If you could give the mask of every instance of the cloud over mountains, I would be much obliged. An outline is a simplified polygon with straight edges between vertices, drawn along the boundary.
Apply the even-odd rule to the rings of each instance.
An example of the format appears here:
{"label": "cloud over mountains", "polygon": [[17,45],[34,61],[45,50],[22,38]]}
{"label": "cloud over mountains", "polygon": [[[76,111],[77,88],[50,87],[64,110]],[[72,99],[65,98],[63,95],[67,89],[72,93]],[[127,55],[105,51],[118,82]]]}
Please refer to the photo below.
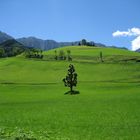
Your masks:
{"label": "cloud over mountains", "polygon": [[113,37],[122,37],[135,36],[136,38],[135,39],[131,41],[131,47],[133,51],[134,49],[134,51],[140,48],[140,28],[134,28],[136,27],[129,29],[126,31],[119,31],[119,30],[113,33],[112,34]]}

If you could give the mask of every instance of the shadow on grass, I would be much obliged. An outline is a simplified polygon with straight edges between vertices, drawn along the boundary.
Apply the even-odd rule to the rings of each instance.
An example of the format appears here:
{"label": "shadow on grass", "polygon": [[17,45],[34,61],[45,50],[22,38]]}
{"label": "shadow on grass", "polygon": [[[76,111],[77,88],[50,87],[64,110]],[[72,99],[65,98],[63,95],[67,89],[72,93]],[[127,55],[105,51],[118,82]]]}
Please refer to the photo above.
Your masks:
{"label": "shadow on grass", "polygon": [[65,93],[63,94],[66,95],[68,94],[71,95],[76,95],[81,93],[78,91],[69,91]]}

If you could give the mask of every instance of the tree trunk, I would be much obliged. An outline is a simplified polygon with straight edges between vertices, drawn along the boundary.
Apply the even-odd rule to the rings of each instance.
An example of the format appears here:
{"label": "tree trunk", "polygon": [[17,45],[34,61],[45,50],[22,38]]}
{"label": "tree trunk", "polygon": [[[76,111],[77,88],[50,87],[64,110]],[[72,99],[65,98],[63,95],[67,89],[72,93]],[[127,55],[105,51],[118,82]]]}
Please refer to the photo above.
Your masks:
{"label": "tree trunk", "polygon": [[72,95],[73,88],[71,85],[70,90],[70,91]]}

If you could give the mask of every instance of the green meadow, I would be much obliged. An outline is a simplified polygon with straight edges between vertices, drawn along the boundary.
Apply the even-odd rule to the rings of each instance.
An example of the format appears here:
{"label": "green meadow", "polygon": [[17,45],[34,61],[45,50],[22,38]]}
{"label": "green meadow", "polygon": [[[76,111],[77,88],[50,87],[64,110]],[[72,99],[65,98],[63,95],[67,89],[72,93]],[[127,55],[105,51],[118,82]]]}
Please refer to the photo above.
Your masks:
{"label": "green meadow", "polygon": [[[140,61],[140,54],[138,53],[120,49],[112,48],[89,47],[83,46],[79,47],[75,46],[59,48],[56,51],[62,50],[66,51],[71,49],[72,62],[66,61],[54,60],[54,50],[43,52],[44,56],[43,60],[35,59],[28,59],[21,55],[16,57],[0,59],[0,140],[77,140],[140,140]],[[69,64],[74,64],[78,77],[78,83],[75,89],[81,92],[77,95],[63,95],[70,89],[64,86],[62,80],[66,75]],[[99,54],[102,50],[104,62],[100,62]]]}

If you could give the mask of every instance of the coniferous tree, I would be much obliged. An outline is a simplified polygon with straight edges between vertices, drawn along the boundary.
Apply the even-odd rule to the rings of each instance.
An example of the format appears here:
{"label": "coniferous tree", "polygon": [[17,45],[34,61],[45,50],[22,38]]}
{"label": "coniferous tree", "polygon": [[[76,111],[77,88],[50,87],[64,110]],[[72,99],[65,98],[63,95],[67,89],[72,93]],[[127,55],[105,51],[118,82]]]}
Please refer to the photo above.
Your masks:
{"label": "coniferous tree", "polygon": [[66,78],[63,79],[64,84],[65,86],[70,88],[70,92],[72,95],[73,91],[73,87],[75,86],[76,88],[77,82],[77,72],[76,74],[75,69],[73,65],[71,63],[69,66],[68,73],[66,77]]}
{"label": "coniferous tree", "polygon": [[56,50],[54,51],[55,55],[55,60],[57,60],[58,59],[57,52]]}
{"label": "coniferous tree", "polygon": [[103,56],[101,51],[100,53],[100,59],[102,63],[103,61]]}

